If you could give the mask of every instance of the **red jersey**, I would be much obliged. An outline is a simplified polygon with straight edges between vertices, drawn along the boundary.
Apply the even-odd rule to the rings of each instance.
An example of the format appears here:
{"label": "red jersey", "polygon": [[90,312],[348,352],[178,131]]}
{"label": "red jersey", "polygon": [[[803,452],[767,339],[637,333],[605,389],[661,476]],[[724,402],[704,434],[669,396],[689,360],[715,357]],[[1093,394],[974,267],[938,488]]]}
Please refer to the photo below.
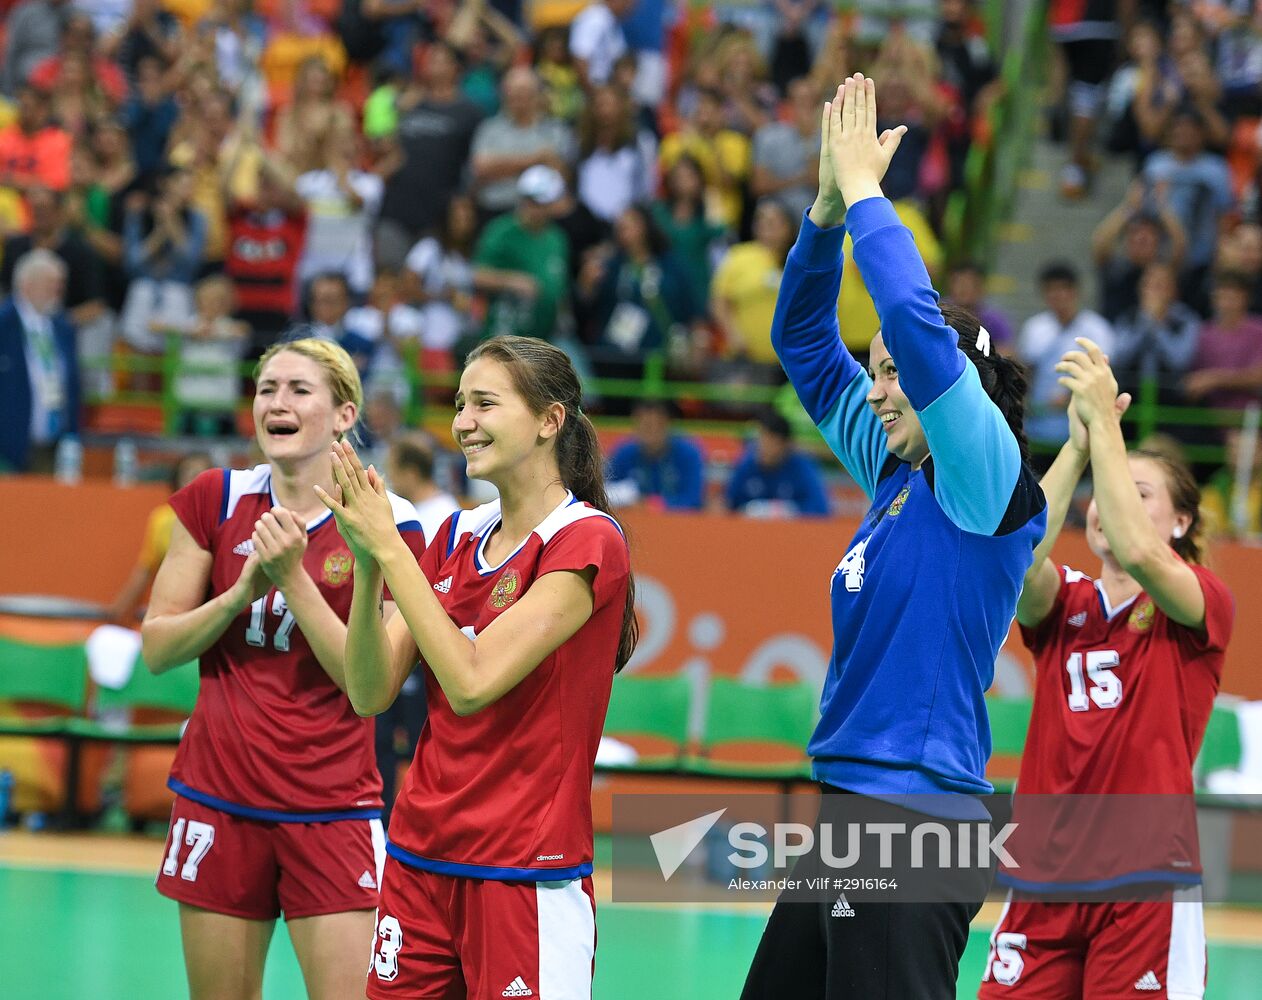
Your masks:
{"label": "red jersey", "polygon": [[387,851],[404,864],[440,873],[490,879],[540,881],[571,879],[591,875],[593,844],[591,789],[595,756],[609,702],[629,580],[629,555],[625,537],[614,518],[570,496],[499,566],[488,565],[483,554],[488,537],[501,521],[499,501],[453,515],[421,558],[420,565],[454,624],[474,637],[519,599],[538,578],[550,572],[595,569],[593,615],[576,633],[498,701],[465,718],[455,715],[431,671],[425,670],[429,712],[410,771],[392,814]]}
{"label": "red jersey", "polygon": [[[201,691],[173,765],[168,787],[186,798],[243,816],[280,821],[306,821],[380,816],[381,781],[375,765],[373,719],[358,717],[346,696],[324,672],[285,604],[283,593],[273,588],[239,615],[200,658]],[[252,547],[251,537],[256,520],[275,505],[269,464],[246,470],[209,469],[171,497],[170,505],[198,545],[213,555],[207,600],[232,588]],[[302,562],[326,601],[343,621],[348,617],[352,593],[353,559],[330,513],[308,524],[308,544]],[[413,506],[391,494],[397,526],[411,548],[419,554],[423,544]]]}
{"label": "red jersey", "polygon": [[306,212],[291,214],[277,210],[261,212],[246,208],[236,208],[229,213],[230,238],[224,269],[233,280],[238,306],[242,311],[261,311],[287,315],[293,311],[297,301],[296,274],[305,239],[307,221]]}
{"label": "red jersey", "polygon": [[[1053,606],[1039,626],[1021,629],[1024,640],[1036,659],[1036,685],[1032,716],[1018,779],[1018,819],[1040,809],[1038,824],[1073,815],[1074,836],[1081,843],[1094,839],[1092,864],[1196,871],[1192,770],[1220,683],[1226,647],[1232,630],[1235,603],[1225,585],[1205,567],[1191,566],[1205,595],[1205,629],[1188,628],[1169,619],[1144,591],[1116,607],[1110,607],[1101,583],[1065,566],[1058,568],[1060,584]],[[1142,837],[1144,823],[1173,830],[1191,818],[1189,836],[1172,832],[1162,848],[1163,858],[1120,833],[1126,824],[1136,824],[1135,837]],[[1097,839],[1086,836],[1087,818],[1111,829]],[[1028,796],[1092,796],[1092,800],[1026,800]],[[1116,850],[1116,858],[1108,859],[1103,843]],[[1139,799],[1110,799],[1105,796],[1145,796]]]}

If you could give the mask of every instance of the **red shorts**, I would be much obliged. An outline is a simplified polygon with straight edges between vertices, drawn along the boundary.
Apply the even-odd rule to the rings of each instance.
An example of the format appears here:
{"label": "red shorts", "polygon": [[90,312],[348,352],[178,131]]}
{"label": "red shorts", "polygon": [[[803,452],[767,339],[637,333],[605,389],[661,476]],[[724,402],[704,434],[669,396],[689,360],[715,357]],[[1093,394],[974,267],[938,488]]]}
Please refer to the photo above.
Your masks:
{"label": "red shorts", "polygon": [[169,898],[217,913],[254,920],[271,920],[284,913],[286,920],[376,907],[384,853],[384,835],[380,819],[352,819],[313,823],[259,821],[242,817],[177,796],[163,860],[156,882],[159,892]]}
{"label": "red shorts", "polygon": [[387,858],[378,913],[374,954],[368,977],[367,996],[376,1000],[464,1000],[501,1000],[505,997],[530,997],[539,1000],[591,1000],[596,931],[594,894],[590,877],[559,882],[507,882],[448,876],[415,869]]}
{"label": "red shorts", "polygon": [[1206,978],[1206,952],[1200,886],[1166,889],[1149,901],[1085,903],[1050,903],[1009,896],[991,938],[990,952],[979,995],[982,1000],[1026,1000],[1135,1000],[1147,996],[1184,1000],[1203,998]]}

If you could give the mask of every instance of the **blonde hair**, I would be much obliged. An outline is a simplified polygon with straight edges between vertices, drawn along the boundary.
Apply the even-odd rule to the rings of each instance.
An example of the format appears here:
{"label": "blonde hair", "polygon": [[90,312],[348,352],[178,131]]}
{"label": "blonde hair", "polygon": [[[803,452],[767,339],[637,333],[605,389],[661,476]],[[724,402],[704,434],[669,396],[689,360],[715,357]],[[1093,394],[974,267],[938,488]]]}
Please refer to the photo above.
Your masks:
{"label": "blonde hair", "polygon": [[268,362],[279,354],[286,352],[294,353],[309,359],[321,367],[334,400],[335,406],[339,407],[350,401],[356,408],[356,422],[363,408],[363,388],[359,373],[352,358],[343,348],[332,342],[314,338],[303,338],[291,341],[284,341],[273,345],[261,356],[254,370],[253,377],[257,381]]}

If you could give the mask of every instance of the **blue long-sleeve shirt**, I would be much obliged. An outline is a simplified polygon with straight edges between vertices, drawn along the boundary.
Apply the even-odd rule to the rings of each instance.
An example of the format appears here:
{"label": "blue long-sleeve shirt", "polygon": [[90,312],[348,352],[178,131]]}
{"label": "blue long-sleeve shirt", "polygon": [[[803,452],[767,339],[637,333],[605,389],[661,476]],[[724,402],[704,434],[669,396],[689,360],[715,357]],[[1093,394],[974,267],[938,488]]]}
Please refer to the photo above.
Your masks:
{"label": "blue long-sleeve shirt", "polygon": [[672,435],[663,454],[659,456],[650,456],[638,440],[628,440],[615,449],[608,462],[607,478],[610,483],[633,480],[641,497],[660,497],[667,509],[701,510],[704,500],[704,460],[700,448],[688,438]]}
{"label": "blue long-sleeve shirt", "polygon": [[778,501],[791,504],[795,513],[810,516],[825,516],[830,512],[827,493],[819,471],[812,457],[793,450],[775,467],[759,465],[756,448],[750,447],[744,454],[733,470],[726,489],[726,501],[729,509],[738,510],[755,501]]}
{"label": "blue long-sleeve shirt", "polygon": [[[991,750],[984,693],[993,680],[995,658],[1009,630],[1024,575],[1046,526],[1045,499],[1003,416],[981,387],[977,370],[957,347],[958,335],[945,322],[914,240],[885,198],[871,198],[850,206],[845,225],[821,231],[807,217],[786,263],[772,329],[772,343],[803,404],[826,441],[873,503],[830,581],[834,645],[821,700],[821,720],[808,746],[817,779],[853,792],[882,796],[940,792],[986,793],[992,790],[983,773]],[[854,237],[853,255],[876,305],[884,341],[899,373],[900,386],[920,419],[932,455],[916,470],[887,451],[885,433],[866,399],[873,382],[842,346],[836,315],[845,231]]]}

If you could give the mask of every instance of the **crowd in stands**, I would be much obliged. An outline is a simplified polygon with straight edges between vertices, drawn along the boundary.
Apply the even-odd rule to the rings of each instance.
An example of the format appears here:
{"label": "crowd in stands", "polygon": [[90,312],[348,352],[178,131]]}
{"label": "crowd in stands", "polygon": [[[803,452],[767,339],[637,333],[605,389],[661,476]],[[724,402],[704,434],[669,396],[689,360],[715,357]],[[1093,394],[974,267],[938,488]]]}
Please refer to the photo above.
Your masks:
{"label": "crowd in stands", "polygon": [[[470,0],[0,0],[4,20],[0,94],[0,375],[6,428],[0,458],[9,469],[49,469],[56,440],[82,423],[81,400],[162,388],[161,358],[175,351],[181,432],[230,434],[246,364],[279,338],[312,334],[341,342],[366,378],[369,447],[387,445],[419,376],[449,376],[477,339],[505,332],[543,337],[565,348],[583,376],[641,380],[650,364],[672,377],[740,387],[782,385],[769,334],[781,267],[817,183],[820,102],[846,73],[860,68],[882,82],[882,118],[911,126],[884,184],[944,294],[980,313],[998,346],[1033,368],[1032,440],[1055,443],[1064,437],[1063,400],[1050,367],[1079,334],[1106,345],[1127,389],[1156,378],[1162,401],[1238,407],[1262,393],[1262,223],[1259,217],[1262,15],[1256,2],[1139,3],[1134,21],[1080,24],[1072,13],[1092,5],[1051,3],[1050,32],[1066,58],[1066,196],[1088,198],[1100,147],[1132,158],[1136,176],[1124,202],[1103,215],[1091,245],[1100,296],[1086,302],[1077,264],[1051,261],[1038,278],[1048,309],[1017,325],[985,300],[986,271],[973,261],[946,262],[940,236],[947,196],[961,185],[970,144],[985,140],[986,111],[1001,89],[977,3],[941,0],[934,16],[840,13],[818,0],[703,6],[658,0]],[[814,511],[813,488],[764,473],[784,463],[785,440],[764,418],[741,487],[729,490],[726,505],[773,511],[781,500]],[[691,472],[667,469],[664,432],[646,430],[653,404],[633,415],[641,452],[621,479],[634,491],[689,507]],[[839,306],[844,341],[861,356],[879,325],[856,267],[847,268]],[[592,394],[593,411],[626,415],[632,401]],[[769,409],[701,407],[705,415],[768,418]]]}
{"label": "crowd in stands", "polygon": [[[1101,219],[1090,240],[1097,298],[1088,301],[1080,288],[1086,277],[1072,261],[1048,261],[1037,279],[1047,309],[1025,321],[1016,339],[1015,351],[1033,369],[1033,404],[1041,410],[1030,422],[1031,439],[1051,443],[1063,442],[1065,393],[1056,382],[1053,365],[1078,336],[1089,336],[1108,352],[1121,388],[1139,398],[1144,387],[1158,403],[1237,411],[1262,400],[1262,219],[1258,188],[1262,182],[1262,5],[1248,0],[1191,3],[1142,2],[1133,5],[1131,19],[1089,19],[1097,6],[1052,2],[1050,28],[1065,66],[1064,127],[1069,151],[1060,190],[1067,199],[1094,198],[1092,182],[1104,151],[1130,162],[1134,176],[1119,205],[1100,204]],[[1224,442],[1221,427],[1173,424],[1164,428],[1182,445]],[[1240,527],[1255,535],[1262,524],[1253,516]],[[1231,470],[1211,482],[1230,486]]]}

